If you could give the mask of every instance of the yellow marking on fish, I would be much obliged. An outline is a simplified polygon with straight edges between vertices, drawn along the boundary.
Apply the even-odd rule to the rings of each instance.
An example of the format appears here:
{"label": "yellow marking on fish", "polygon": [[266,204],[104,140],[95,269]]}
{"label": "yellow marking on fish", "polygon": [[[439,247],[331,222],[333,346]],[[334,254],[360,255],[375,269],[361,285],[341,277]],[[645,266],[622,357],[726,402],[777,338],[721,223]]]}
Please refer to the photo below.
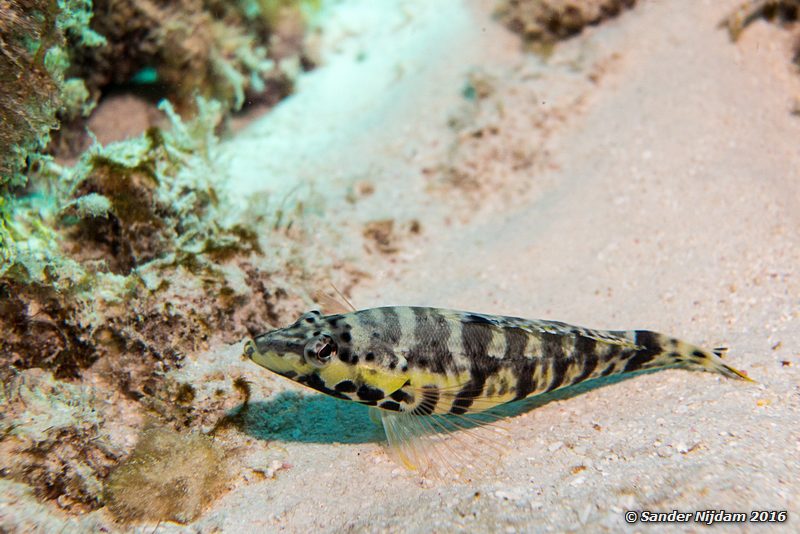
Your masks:
{"label": "yellow marking on fish", "polygon": [[410,444],[423,435],[439,432],[448,425],[443,416],[456,417],[458,430],[470,422],[465,418],[503,404],[600,377],[649,369],[676,367],[700,369],[750,381],[746,375],[721,361],[724,349],[706,350],[677,339],[646,330],[624,331],[595,330],[562,323],[420,307],[384,307],[326,316],[310,311],[290,326],[260,335],[245,344],[245,354],[261,366],[328,395],[378,408],[387,436],[394,447],[405,447],[400,459],[404,463],[417,461],[422,451]]}

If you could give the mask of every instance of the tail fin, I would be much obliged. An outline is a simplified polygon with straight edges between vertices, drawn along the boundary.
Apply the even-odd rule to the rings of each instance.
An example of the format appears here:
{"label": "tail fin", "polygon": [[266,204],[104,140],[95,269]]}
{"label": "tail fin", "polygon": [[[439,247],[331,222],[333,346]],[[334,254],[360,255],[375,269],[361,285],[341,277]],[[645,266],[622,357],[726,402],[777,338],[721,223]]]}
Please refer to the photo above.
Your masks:
{"label": "tail fin", "polygon": [[716,348],[711,351],[659,333],[648,331],[639,330],[626,333],[626,337],[638,347],[634,357],[630,359],[625,370],[635,370],[641,368],[652,368],[678,366],[693,369],[698,369],[721,374],[727,377],[752,382],[756,382],[744,373],[725,363],[722,359],[727,354],[728,348]]}
{"label": "tail fin", "polygon": [[747,374],[725,363],[722,359],[728,352],[727,348],[720,347],[709,351],[687,343],[676,340],[674,340],[677,350],[669,354],[669,357],[673,359],[675,363],[681,366],[691,368],[698,368],[710,372],[718,373],[730,378],[743,380],[755,383],[756,381],[747,376]]}
{"label": "tail fin", "polygon": [[727,354],[729,348],[723,347],[719,347],[712,350],[713,358],[707,358],[710,360],[710,364],[705,366],[711,370],[717,372],[726,376],[726,377],[740,379],[753,383],[758,383],[743,372],[738,370],[733,367],[726,364],[722,360]]}

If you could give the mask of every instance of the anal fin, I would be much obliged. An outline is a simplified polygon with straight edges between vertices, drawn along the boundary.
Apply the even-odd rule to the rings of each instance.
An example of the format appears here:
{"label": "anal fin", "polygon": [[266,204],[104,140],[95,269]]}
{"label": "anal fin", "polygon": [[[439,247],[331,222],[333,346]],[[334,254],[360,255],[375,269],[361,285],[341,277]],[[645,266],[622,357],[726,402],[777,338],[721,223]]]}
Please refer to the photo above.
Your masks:
{"label": "anal fin", "polygon": [[397,463],[425,477],[443,481],[469,481],[480,475],[494,473],[501,464],[501,457],[506,448],[507,434],[498,426],[485,426],[491,419],[479,419],[463,415],[418,415],[380,410],[381,420],[386,434],[390,452]]}

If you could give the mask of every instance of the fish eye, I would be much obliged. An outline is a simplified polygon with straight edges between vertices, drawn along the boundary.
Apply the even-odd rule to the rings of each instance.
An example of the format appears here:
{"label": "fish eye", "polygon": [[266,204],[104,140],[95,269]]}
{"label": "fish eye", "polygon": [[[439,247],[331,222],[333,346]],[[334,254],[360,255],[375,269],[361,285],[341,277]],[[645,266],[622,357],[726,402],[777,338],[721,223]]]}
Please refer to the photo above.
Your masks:
{"label": "fish eye", "polygon": [[326,334],[322,334],[309,341],[304,352],[307,362],[315,366],[321,366],[326,364],[337,354],[338,346],[331,336]]}

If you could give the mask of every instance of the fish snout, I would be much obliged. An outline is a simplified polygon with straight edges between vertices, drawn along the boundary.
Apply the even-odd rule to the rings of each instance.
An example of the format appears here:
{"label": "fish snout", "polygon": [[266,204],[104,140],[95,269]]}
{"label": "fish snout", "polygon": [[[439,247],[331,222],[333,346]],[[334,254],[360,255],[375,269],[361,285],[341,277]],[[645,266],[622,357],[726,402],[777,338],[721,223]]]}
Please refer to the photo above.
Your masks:
{"label": "fish snout", "polygon": [[249,359],[252,360],[255,355],[257,351],[254,341],[250,340],[247,340],[244,345],[243,350],[243,355]]}

